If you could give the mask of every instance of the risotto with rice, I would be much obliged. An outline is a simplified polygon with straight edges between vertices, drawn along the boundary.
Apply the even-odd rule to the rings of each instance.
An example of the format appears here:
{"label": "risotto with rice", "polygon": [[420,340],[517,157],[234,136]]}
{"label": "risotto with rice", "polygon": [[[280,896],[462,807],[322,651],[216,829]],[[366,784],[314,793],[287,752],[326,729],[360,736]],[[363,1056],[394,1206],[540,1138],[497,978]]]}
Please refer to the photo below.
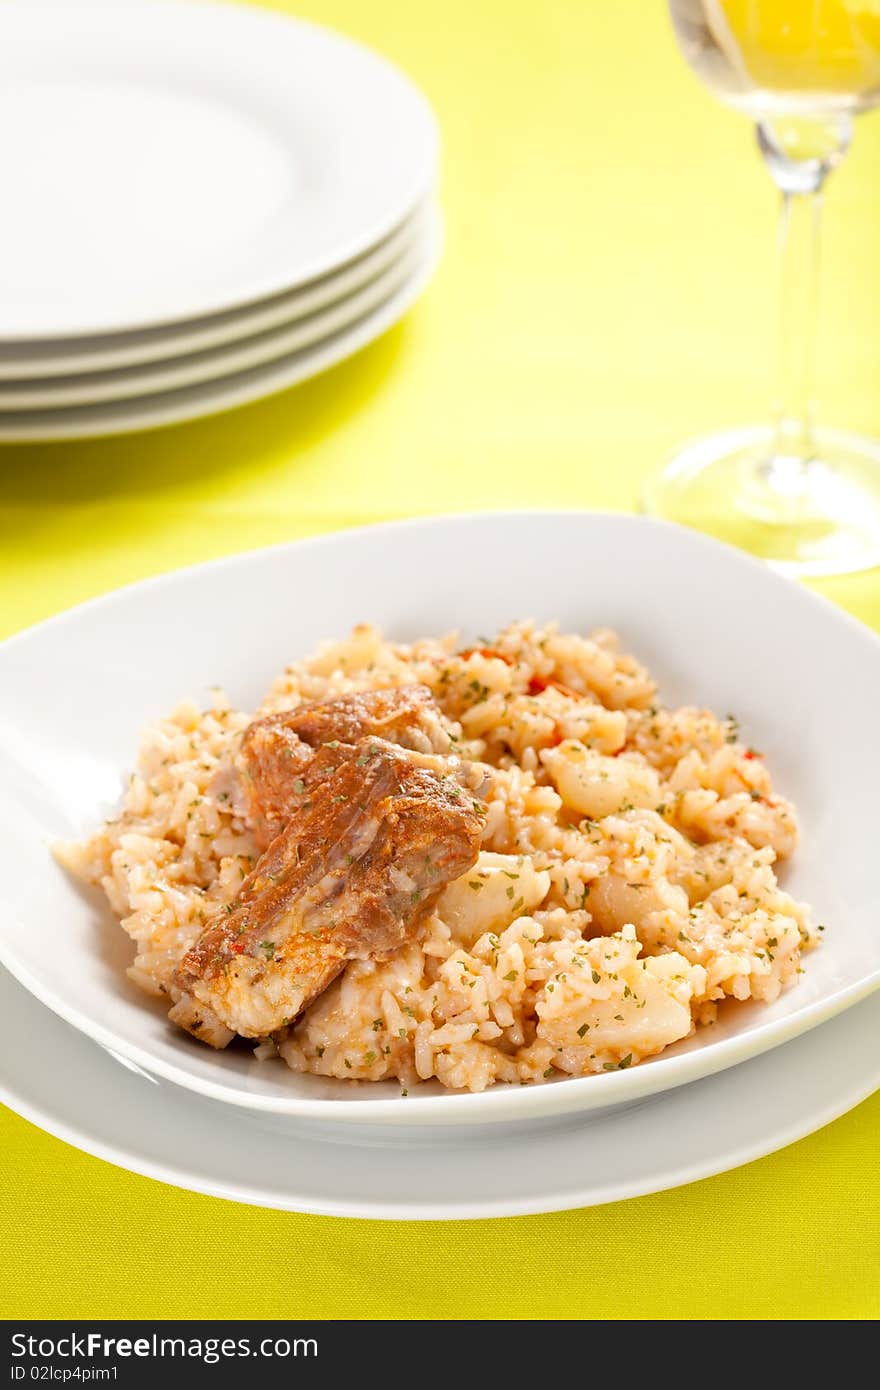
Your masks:
{"label": "risotto with rice", "polygon": [[[712,1022],[723,999],[771,1002],[799,973],[801,955],[815,943],[807,909],[780,888],[774,869],[796,846],[797,828],[792,805],[775,793],[762,755],[744,742],[735,721],[698,708],[665,708],[649,673],[605,630],[587,637],[521,621],[463,651],[454,636],[399,645],[366,624],[284,669],[257,714],[265,715],[358,692],[421,684],[431,691],[456,754],[483,774],[481,844],[475,866],[445,887],[418,924],[418,933],[386,959],[354,959],[296,1020],[256,1044],[260,1057],[281,1057],[293,1070],[367,1082],[397,1077],[404,1087],[435,1077],[446,1087],[479,1091],[498,1081],[524,1083],[628,1068]],[[213,917],[230,906],[261,855],[254,829],[230,788],[243,733],[255,716],[235,709],[218,689],[206,711],[187,701],[146,732],[119,814],[86,843],[59,848],[66,867],[102,889],[137,949],[129,975],[145,992],[174,997],[175,972]]]}

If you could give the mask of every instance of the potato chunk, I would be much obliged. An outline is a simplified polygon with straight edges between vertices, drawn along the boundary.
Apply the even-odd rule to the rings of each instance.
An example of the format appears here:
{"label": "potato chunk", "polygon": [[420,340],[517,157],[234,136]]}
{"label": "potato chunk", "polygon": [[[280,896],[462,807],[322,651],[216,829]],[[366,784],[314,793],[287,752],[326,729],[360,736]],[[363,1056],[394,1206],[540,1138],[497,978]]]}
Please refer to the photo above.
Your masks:
{"label": "potato chunk", "polygon": [[592,819],[600,819],[630,807],[654,808],[662,801],[657,773],[641,759],[633,756],[606,757],[574,740],[565,740],[557,748],[544,750],[541,759],[563,801],[568,808]]}
{"label": "potato chunk", "polygon": [[529,915],[545,899],[550,887],[550,873],[536,870],[529,859],[483,851],[472,869],[446,887],[438,901],[437,912],[452,929],[456,939],[469,946],[486,932],[499,933],[517,918]]}

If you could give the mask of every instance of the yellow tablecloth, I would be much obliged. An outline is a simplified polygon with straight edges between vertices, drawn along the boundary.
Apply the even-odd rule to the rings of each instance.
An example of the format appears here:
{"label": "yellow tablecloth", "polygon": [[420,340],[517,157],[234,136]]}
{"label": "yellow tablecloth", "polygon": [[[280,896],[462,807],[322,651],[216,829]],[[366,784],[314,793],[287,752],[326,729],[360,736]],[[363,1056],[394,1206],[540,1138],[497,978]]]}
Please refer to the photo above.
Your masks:
{"label": "yellow tablecloth", "polygon": [[[660,0],[420,0],[314,0],[278,5],[357,35],[406,67],[436,105],[444,135],[445,260],[428,294],[404,323],[356,359],[297,389],[213,420],[116,440],[0,450],[0,631],[3,635],[108,588],[181,564],[349,524],[434,511],[532,505],[632,509],[640,480],[679,439],[763,414],[772,346],[775,198],[745,121],[715,104],[681,64]],[[240,1316],[670,1318],[862,1318],[880,1315],[880,1094],[823,1132],[745,1169],[666,1194],[600,1209],[483,1223],[389,1225],[270,1213],[170,1189],[78,1153],[8,1113],[3,1116],[2,1312],[7,1316]],[[819,367],[826,420],[880,434],[880,259],[880,117],[861,121],[853,153],[829,186]],[[880,628],[880,574],[821,586],[852,612]]]}

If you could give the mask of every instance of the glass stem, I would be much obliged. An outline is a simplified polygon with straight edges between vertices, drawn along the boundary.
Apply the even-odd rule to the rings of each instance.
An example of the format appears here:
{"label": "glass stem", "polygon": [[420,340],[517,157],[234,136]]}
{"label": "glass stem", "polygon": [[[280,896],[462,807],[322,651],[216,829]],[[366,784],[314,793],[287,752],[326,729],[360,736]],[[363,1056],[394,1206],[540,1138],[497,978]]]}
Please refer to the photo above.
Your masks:
{"label": "glass stem", "polygon": [[839,115],[825,118],[783,118],[759,122],[757,129],[759,147],[781,195],[779,238],[780,271],[777,384],[774,431],[763,475],[773,490],[794,500],[806,476],[807,465],[814,456],[812,409],[813,370],[817,327],[819,244],[823,184],[829,172],[842,160],[853,134],[849,117]]}
{"label": "glass stem", "polygon": [[777,383],[771,456],[806,461],[813,456],[813,422],[812,398],[818,297],[819,239],[823,194],[819,187],[806,193],[782,191],[779,230],[779,301]]}

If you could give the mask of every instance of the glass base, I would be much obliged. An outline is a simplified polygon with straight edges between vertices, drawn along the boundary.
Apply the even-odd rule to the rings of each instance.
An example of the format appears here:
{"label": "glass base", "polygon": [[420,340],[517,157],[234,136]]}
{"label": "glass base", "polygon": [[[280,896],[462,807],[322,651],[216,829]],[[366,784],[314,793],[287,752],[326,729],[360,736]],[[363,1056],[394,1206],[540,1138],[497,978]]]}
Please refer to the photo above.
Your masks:
{"label": "glass base", "polygon": [[816,431],[814,457],[805,462],[796,456],[772,456],[772,431],[752,427],[716,435],[689,444],[647,483],[641,502],[646,513],[698,529],[752,553],[791,575],[813,576],[852,573],[880,565],[880,442],[830,431]]}

